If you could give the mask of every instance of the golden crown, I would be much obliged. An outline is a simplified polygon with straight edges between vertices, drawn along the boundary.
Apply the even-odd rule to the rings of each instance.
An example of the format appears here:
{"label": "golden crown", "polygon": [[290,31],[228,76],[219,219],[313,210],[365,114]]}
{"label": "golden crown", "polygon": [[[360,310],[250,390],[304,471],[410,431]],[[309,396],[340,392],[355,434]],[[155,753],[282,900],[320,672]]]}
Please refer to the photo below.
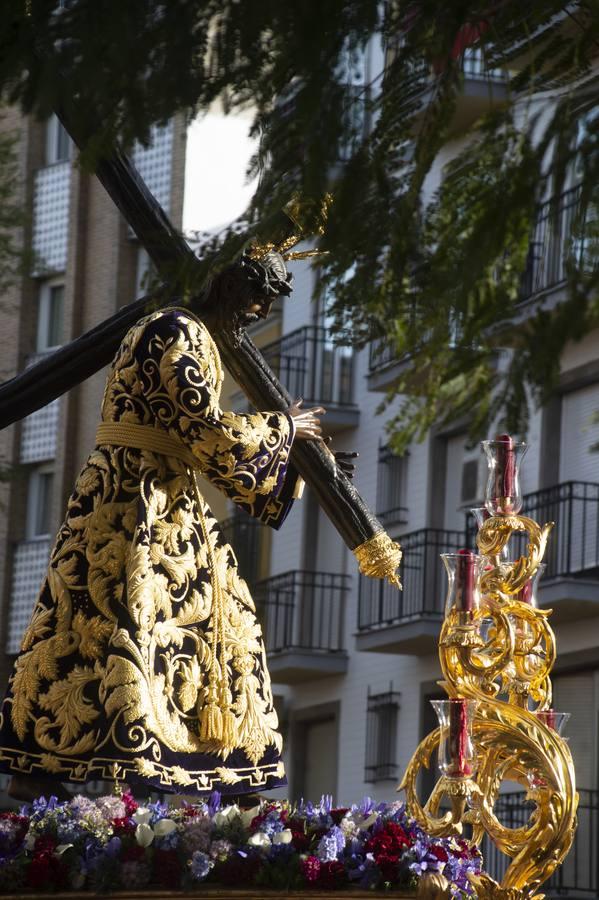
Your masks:
{"label": "golden crown", "polygon": [[292,248],[311,234],[324,234],[328,210],[333,198],[331,194],[327,193],[324,198],[317,212],[309,226],[305,221],[310,218],[310,205],[295,197],[284,207],[284,213],[293,224],[296,230],[280,242],[253,243],[247,250],[247,255],[256,260],[260,260],[270,252],[275,252],[281,255],[285,261],[303,259],[328,254],[325,250],[315,249],[300,251],[292,251]]}

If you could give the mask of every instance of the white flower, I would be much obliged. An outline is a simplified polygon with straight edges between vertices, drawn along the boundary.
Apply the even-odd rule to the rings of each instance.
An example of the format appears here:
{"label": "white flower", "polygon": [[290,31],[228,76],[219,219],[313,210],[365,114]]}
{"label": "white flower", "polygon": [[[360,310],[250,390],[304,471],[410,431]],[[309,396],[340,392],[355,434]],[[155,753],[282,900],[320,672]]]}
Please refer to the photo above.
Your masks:
{"label": "white flower", "polygon": [[231,822],[236,817],[240,817],[240,808],[235,804],[226,807],[215,814],[214,819],[214,823],[216,827],[221,827],[226,824]]}
{"label": "white flower", "polygon": [[150,826],[146,823],[142,823],[137,826],[135,834],[137,843],[143,847],[148,847],[153,842],[154,836],[154,832]]}
{"label": "white flower", "polygon": [[261,806],[260,804],[248,810],[245,810],[240,813],[243,826],[248,828],[255,817],[258,816],[261,810]]}
{"label": "white flower", "polygon": [[156,823],[153,828],[155,836],[162,837],[170,834],[176,830],[177,826],[175,822],[171,819],[163,818]]}
{"label": "white flower", "polygon": [[277,845],[280,844],[287,844],[291,843],[292,839],[292,831],[289,829],[284,829],[283,831],[275,833],[273,836],[272,843]]}
{"label": "white flower", "polygon": [[36,835],[30,831],[26,836],[24,841],[24,845],[27,850],[33,850],[35,843],[36,839]]}
{"label": "white flower", "polygon": [[145,807],[139,807],[135,812],[132,817],[135,822],[139,825],[149,825],[152,815],[152,811]]}
{"label": "white flower", "polygon": [[262,849],[270,848],[271,844],[270,837],[266,833],[258,832],[250,836],[248,840],[248,845]]}
{"label": "white flower", "polygon": [[57,845],[54,850],[54,856],[60,857],[65,851],[74,846],[72,843]]}
{"label": "white flower", "polygon": [[372,813],[368,817],[361,822],[358,823],[360,830],[366,830],[376,821],[380,814],[376,811]]}

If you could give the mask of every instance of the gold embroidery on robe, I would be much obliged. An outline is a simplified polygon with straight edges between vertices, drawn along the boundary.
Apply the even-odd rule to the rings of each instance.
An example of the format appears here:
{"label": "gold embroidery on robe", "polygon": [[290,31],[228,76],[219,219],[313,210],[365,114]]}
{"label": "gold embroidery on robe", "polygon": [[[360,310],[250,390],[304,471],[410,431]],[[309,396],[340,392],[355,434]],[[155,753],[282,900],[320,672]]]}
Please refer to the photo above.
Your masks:
{"label": "gold embroidery on robe", "polygon": [[[238,574],[236,558],[205,501],[194,493],[191,473],[182,461],[148,451],[102,446],[94,449],[80,474],[52,554],[48,574],[24,638],[1,714],[0,751],[3,767],[27,772],[38,767],[74,781],[107,776],[113,764],[163,787],[184,786],[201,790],[242,783],[255,788],[283,778],[280,737],[260,627],[247,585]],[[191,449],[203,474],[250,514],[276,527],[291,505],[295,485],[288,485],[287,462],[293,435],[292,421],[283,413],[239,415],[220,410],[219,399],[223,377],[218,351],[204,326],[184,311],[166,310],[152,314],[129,331],[120,348],[108,378],[102,406],[102,421],[159,426]],[[230,689],[237,739],[234,747],[200,739],[199,719],[213,666]],[[211,655],[213,596],[211,573],[218,579],[224,612],[218,656]],[[200,528],[199,498],[212,552]],[[209,571],[212,555],[217,572]]]}

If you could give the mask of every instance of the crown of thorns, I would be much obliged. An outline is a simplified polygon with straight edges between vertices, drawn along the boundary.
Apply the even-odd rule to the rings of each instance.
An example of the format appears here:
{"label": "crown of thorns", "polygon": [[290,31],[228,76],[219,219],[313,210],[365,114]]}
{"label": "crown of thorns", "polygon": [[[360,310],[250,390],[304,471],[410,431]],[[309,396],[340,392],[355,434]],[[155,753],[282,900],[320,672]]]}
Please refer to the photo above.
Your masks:
{"label": "crown of thorns", "polygon": [[284,212],[295,227],[295,231],[279,243],[269,242],[262,244],[252,243],[245,254],[252,259],[258,261],[277,255],[283,261],[288,261],[308,258],[326,254],[328,251],[314,249],[299,251],[292,251],[292,248],[307,236],[307,232],[324,235],[326,221],[329,207],[332,202],[332,196],[328,193],[320,205],[316,219],[316,225],[307,229],[301,221],[307,211],[299,199],[295,198],[286,206]]}

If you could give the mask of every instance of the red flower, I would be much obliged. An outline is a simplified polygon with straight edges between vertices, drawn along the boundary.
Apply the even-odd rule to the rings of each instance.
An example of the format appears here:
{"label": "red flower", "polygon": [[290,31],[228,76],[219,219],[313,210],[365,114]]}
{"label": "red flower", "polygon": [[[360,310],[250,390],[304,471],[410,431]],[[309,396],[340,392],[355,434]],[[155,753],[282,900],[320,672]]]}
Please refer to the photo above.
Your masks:
{"label": "red flower", "polygon": [[326,890],[333,890],[341,887],[345,885],[347,881],[347,877],[343,863],[335,859],[334,861],[322,862],[320,866],[320,870],[318,878],[318,886]]}
{"label": "red flower", "polygon": [[121,799],[125,806],[127,816],[132,816],[137,810],[139,805],[138,804],[129,790],[122,793]]}
{"label": "red flower", "polygon": [[332,809],[330,814],[334,822],[334,824],[339,825],[341,821],[346,814],[350,810],[347,808],[336,808]]}
{"label": "red flower", "polygon": [[309,856],[301,861],[301,867],[302,873],[307,882],[312,885],[318,880],[321,867],[321,862],[316,856]]}
{"label": "red flower", "polygon": [[430,853],[436,857],[440,861],[444,863],[448,861],[448,855],[446,851],[443,847],[434,844],[430,846]]}
{"label": "red flower", "polygon": [[410,842],[407,834],[401,826],[393,822],[387,822],[382,829],[376,832],[366,843],[366,851],[373,853],[376,862],[378,854],[390,855],[399,854],[404,848],[409,846]]}
{"label": "red flower", "polygon": [[135,824],[131,823],[127,817],[123,817],[121,818],[116,818],[112,820],[112,825],[115,836],[124,837],[134,836],[136,828]]}
{"label": "red flower", "polygon": [[376,863],[380,871],[384,881],[392,883],[398,880],[399,855],[395,854],[380,854],[376,859]]}
{"label": "red flower", "polygon": [[45,835],[41,835],[36,838],[34,845],[34,856],[46,854],[51,855],[57,845],[55,838]]}
{"label": "red flower", "polygon": [[47,850],[34,855],[27,870],[27,883],[30,887],[43,890],[54,889],[62,889],[67,887],[68,877],[68,871],[66,867],[60,860],[53,856],[51,851]]}
{"label": "red flower", "polygon": [[291,842],[296,851],[300,853],[305,852],[308,848],[311,842],[310,837],[302,830],[291,829],[292,831],[292,840]]}

